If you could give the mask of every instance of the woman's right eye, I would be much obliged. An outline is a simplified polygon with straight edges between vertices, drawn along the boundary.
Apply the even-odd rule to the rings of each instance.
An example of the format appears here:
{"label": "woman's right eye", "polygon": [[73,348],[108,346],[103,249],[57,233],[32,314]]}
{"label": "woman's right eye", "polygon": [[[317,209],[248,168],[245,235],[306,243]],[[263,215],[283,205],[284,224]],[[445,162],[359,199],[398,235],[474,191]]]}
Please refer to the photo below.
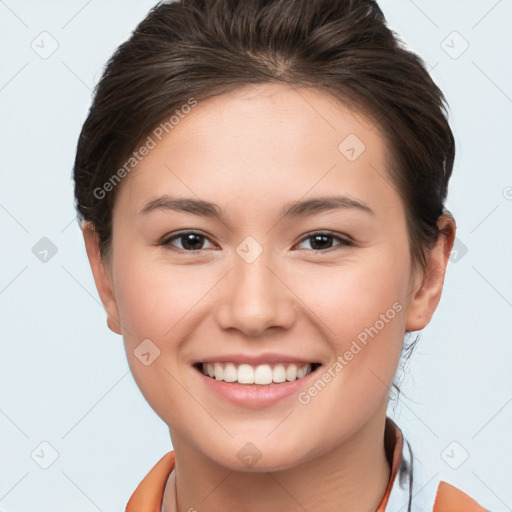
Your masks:
{"label": "woman's right eye", "polygon": [[[163,239],[160,245],[164,246],[169,247],[174,250],[183,249],[183,250],[177,252],[195,252],[203,249],[202,245],[203,245],[205,240],[209,240],[206,236],[201,233],[193,231],[186,231],[184,232],[178,233],[171,236],[168,236]],[[179,241],[182,246],[177,248],[173,243],[175,240]]]}

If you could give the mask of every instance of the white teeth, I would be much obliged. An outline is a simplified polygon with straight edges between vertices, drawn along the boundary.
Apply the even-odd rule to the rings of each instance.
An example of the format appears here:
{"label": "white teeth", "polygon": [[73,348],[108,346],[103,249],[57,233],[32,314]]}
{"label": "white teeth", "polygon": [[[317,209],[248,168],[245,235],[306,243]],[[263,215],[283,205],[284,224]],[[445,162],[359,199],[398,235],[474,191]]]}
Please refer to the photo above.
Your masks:
{"label": "white teeth", "polygon": [[233,382],[237,381],[238,377],[238,373],[237,369],[233,363],[227,363],[224,368],[224,376],[223,380],[226,382]]}
{"label": "white teeth", "polygon": [[231,383],[265,385],[276,383],[283,383],[287,381],[291,382],[304,377],[312,372],[311,364],[286,364],[280,363],[273,365],[265,364],[254,366],[247,364],[238,364],[230,362],[224,363],[216,362],[214,363],[203,363],[201,369],[203,374],[215,379]]}
{"label": "white teeth", "polygon": [[214,366],[215,379],[218,380],[223,380],[223,376],[224,372],[223,369],[223,365],[220,363],[215,363]]}
{"label": "white teeth", "polygon": [[297,377],[298,379],[304,377],[306,374],[307,368],[305,367],[301,367],[297,369]]}
{"label": "white teeth", "polygon": [[261,365],[257,366],[254,375],[254,383],[260,385],[270,384],[273,379],[273,372],[271,366],[264,364],[266,365]]}
{"label": "white teeth", "polygon": [[239,383],[246,384],[253,384],[254,382],[254,370],[251,365],[245,364],[241,364],[238,368],[238,377],[237,379]]}
{"label": "white teeth", "polygon": [[277,383],[281,383],[286,381],[286,371],[284,365],[280,364],[277,364],[273,369],[273,376],[272,378],[273,382]]}
{"label": "white teeth", "polygon": [[296,380],[297,376],[297,366],[295,365],[289,365],[286,370],[286,380],[291,381],[292,381]]}

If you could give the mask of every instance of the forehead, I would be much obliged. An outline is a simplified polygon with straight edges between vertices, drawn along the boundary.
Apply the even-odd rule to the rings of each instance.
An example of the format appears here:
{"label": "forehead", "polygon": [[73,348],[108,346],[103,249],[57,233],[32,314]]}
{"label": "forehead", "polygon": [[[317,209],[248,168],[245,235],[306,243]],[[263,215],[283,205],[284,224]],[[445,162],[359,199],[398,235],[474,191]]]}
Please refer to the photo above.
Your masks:
{"label": "forehead", "polygon": [[[165,137],[172,133],[175,145],[200,141],[201,151],[214,150],[217,155],[225,144],[231,141],[230,151],[241,155],[255,148],[266,147],[269,151],[276,148],[286,157],[312,152],[318,157],[318,150],[344,154],[348,161],[354,161],[365,149],[370,149],[373,156],[383,156],[385,144],[375,121],[359,109],[352,108],[329,93],[320,89],[300,87],[276,83],[243,86],[231,92],[212,97],[200,102],[184,115],[172,116],[173,123],[170,127],[167,118],[155,129],[158,142],[163,138],[172,145],[171,137]],[[352,135],[348,144],[340,145],[348,135]],[[354,144],[355,154],[349,151]]]}
{"label": "forehead", "polygon": [[260,84],[241,87],[229,93],[209,98],[185,110],[170,123],[167,117],[150,135],[152,149],[144,156],[125,180],[120,195],[130,204],[143,208],[142,202],[154,197],[157,192],[199,196],[205,199],[216,197],[233,202],[234,196],[246,201],[267,201],[296,199],[311,193],[325,194],[335,189],[354,195],[364,193],[370,201],[385,188],[389,188],[387,200],[397,200],[387,171],[388,151],[385,140],[372,118],[347,106],[327,92],[310,88],[300,88],[283,84]]}

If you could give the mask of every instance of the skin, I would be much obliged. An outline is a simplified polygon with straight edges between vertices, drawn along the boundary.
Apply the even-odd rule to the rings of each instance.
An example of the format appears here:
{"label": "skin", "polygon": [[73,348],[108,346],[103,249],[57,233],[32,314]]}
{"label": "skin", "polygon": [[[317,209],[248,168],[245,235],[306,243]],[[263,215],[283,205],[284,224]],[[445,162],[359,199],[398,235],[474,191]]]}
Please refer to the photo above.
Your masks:
{"label": "skin", "polygon": [[[297,89],[280,83],[244,87],[200,103],[142,160],[121,185],[114,205],[112,251],[102,261],[93,227],[85,224],[83,231],[88,256],[110,329],[123,336],[130,369],[144,397],[168,426],[175,452],[178,511],[194,507],[201,512],[224,510],[257,511],[374,511],[382,500],[391,471],[382,445],[388,396],[399,361],[405,331],[422,330],[431,319],[441,295],[446,267],[455,236],[455,221],[446,213],[437,222],[443,233],[429,254],[427,272],[419,272],[410,260],[404,205],[387,172],[388,151],[383,137],[371,119],[348,108],[327,93],[313,89]],[[233,352],[253,354],[279,352],[323,363],[322,372],[347,350],[360,332],[375,323],[396,302],[403,307],[307,406],[299,403],[295,394],[260,410],[237,406],[209,392],[192,364],[204,358]],[[283,218],[280,211],[289,201],[344,194],[371,207],[372,214],[353,208],[324,211],[303,217]],[[164,193],[217,203],[225,214],[224,221],[166,209],[139,214],[146,204]],[[176,237],[170,246],[158,245],[165,236],[184,230],[202,231],[195,250],[183,255],[185,239]],[[349,161],[337,147],[350,134],[355,134],[367,147],[355,161]],[[133,353],[142,340],[150,338],[161,354],[147,367]],[[235,251],[248,235],[254,238],[264,251],[250,264]],[[236,455],[249,440],[263,455],[255,466],[248,468]],[[309,236],[321,230],[354,242],[346,246],[337,238],[326,239],[317,247]],[[168,485],[162,510],[173,510]]]}

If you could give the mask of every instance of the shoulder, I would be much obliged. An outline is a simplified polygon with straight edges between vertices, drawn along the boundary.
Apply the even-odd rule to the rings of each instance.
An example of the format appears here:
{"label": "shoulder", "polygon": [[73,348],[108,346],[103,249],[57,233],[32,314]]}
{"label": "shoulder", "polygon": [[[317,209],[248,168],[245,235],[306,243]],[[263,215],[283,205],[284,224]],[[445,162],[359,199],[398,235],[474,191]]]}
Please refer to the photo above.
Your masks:
{"label": "shoulder", "polygon": [[168,478],[175,465],[175,456],[174,451],[170,451],[163,456],[153,467],[140,483],[130,498],[126,506],[125,512],[160,512],[165,486]]}
{"label": "shoulder", "polygon": [[485,512],[488,510],[481,506],[466,493],[445,481],[440,481],[437,490],[434,503],[433,512],[458,512],[462,511],[467,512]]}

